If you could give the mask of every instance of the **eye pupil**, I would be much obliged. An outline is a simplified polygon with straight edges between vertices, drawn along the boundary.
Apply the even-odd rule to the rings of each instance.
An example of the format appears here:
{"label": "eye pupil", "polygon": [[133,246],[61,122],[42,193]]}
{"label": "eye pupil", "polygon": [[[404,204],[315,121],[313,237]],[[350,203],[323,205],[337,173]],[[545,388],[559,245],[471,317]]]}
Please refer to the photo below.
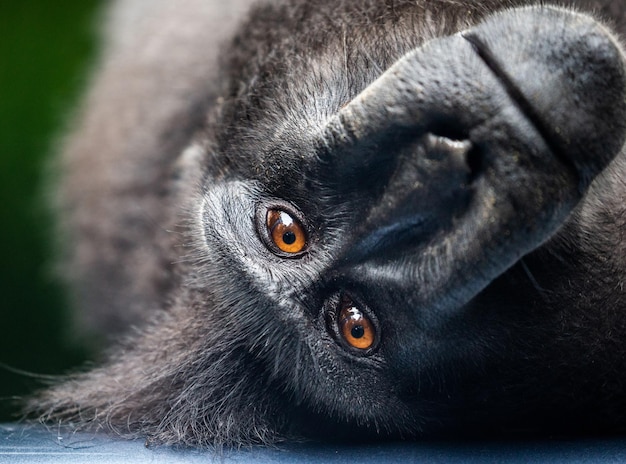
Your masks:
{"label": "eye pupil", "polygon": [[289,231],[284,233],[282,239],[284,243],[288,245],[292,245],[296,240],[297,238],[295,233],[291,231]]}
{"label": "eye pupil", "polygon": [[365,330],[363,326],[359,325],[352,327],[351,332],[352,337],[357,338],[357,339],[362,338],[365,334]]}

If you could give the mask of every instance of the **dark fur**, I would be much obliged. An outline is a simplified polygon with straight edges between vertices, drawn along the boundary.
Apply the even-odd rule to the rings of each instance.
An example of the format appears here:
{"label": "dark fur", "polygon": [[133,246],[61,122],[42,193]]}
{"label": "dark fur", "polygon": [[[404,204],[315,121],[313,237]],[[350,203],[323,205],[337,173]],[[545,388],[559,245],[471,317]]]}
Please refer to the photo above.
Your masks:
{"label": "dark fur", "polygon": [[[551,229],[540,226],[512,244],[497,263],[471,272],[493,275],[482,292],[477,278],[471,299],[438,319],[435,308],[419,307],[417,285],[377,288],[361,262],[363,285],[341,262],[349,261],[353,230],[382,197],[392,202],[401,193],[381,186],[363,191],[360,179],[350,180],[353,165],[323,170],[326,155],[310,140],[314,131],[406,53],[433,38],[448,36],[472,26],[493,11],[534,2],[493,0],[479,2],[447,0],[378,1],[292,0],[254,7],[244,27],[233,29],[248,3],[188,1],[188,6],[168,6],[168,1],[119,0],[113,9],[108,28],[110,39],[74,133],[69,137],[60,166],[62,229],[67,237],[67,274],[74,286],[77,305],[89,312],[88,327],[127,334],[103,365],[50,388],[31,404],[46,419],[114,430],[123,435],[146,436],[157,442],[199,445],[267,443],[289,437],[411,437],[435,433],[484,432],[506,429],[583,430],[618,427],[626,424],[626,328],[625,195],[623,154],[596,179],[569,218],[567,214],[577,200],[552,198],[559,212]],[[328,333],[322,314],[328,294],[344,287],[357,288],[373,308],[380,304],[381,343],[374,355],[363,357],[346,352]],[[306,213],[315,235],[309,255],[299,260],[278,258],[265,248],[253,228],[255,205],[286,200]],[[621,0],[578,1],[575,5],[626,33],[626,18]],[[233,33],[235,38],[219,62],[216,51]],[[391,253],[398,279],[402,281],[402,256]],[[469,295],[470,284],[443,302]],[[428,315],[416,322],[410,315],[419,310]],[[375,174],[386,177],[384,163],[376,167]],[[433,199],[448,201],[444,191]]]}

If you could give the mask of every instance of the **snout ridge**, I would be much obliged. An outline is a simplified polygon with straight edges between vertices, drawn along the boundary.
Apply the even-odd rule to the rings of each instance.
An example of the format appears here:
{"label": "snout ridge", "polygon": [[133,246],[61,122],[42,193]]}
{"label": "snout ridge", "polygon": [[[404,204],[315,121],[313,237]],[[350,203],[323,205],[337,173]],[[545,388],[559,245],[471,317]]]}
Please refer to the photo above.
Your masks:
{"label": "snout ridge", "polygon": [[624,57],[617,40],[608,30],[589,16],[558,8],[542,6],[514,9],[491,16],[481,24],[462,34],[474,47],[478,54],[497,77],[511,98],[516,103],[542,136],[555,156],[559,156],[566,166],[571,164],[581,179],[581,190],[585,188],[623,146],[626,132],[626,98]]}
{"label": "snout ridge", "polygon": [[[330,164],[334,176],[343,177],[347,171],[367,169],[374,157],[394,167],[376,181],[385,183],[366,214],[360,216],[337,272],[354,286],[361,282],[369,291],[378,286],[383,295],[393,289],[394,299],[410,302],[415,312],[438,312],[443,315],[462,306],[525,255],[545,242],[560,228],[595,176],[603,170],[622,149],[626,135],[626,76],[623,53],[614,37],[606,29],[590,17],[560,8],[532,7],[505,11],[489,17],[474,28],[449,37],[434,40],[402,57],[378,79],[329,120],[324,130],[325,146],[336,155]],[[454,163],[432,156],[429,136],[450,133],[471,149],[475,162],[470,176],[460,176],[464,169],[447,170]],[[407,177],[415,191],[406,194]],[[402,239],[401,246],[394,247],[395,236]],[[407,224],[420,230],[407,232]]]}

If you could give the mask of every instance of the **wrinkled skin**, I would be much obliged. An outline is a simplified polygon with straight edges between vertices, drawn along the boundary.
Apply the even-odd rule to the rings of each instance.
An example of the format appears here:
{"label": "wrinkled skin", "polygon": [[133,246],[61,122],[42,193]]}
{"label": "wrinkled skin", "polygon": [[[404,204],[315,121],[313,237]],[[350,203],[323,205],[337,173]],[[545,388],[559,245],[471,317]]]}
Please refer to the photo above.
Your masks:
{"label": "wrinkled skin", "polygon": [[[626,17],[620,0],[579,1],[570,9],[533,5],[535,1],[289,1],[255,6],[243,27],[235,28],[248,8],[246,0],[220,7],[198,0],[174,8],[165,1],[118,0],[109,19],[109,42],[60,163],[59,216],[66,242],[66,272],[88,327],[126,336],[115,343],[105,363],[45,390],[32,407],[46,419],[147,437],[155,442],[206,445],[265,443],[296,437],[328,439],[405,438],[466,434],[582,432],[617,429],[626,425],[626,301],[624,143],[626,128],[626,72],[616,33],[626,31]],[[266,225],[267,210],[284,210],[301,223],[307,243],[294,254],[278,250]],[[364,349],[351,346],[341,327],[341,310],[347,301],[367,318],[374,341]]]}

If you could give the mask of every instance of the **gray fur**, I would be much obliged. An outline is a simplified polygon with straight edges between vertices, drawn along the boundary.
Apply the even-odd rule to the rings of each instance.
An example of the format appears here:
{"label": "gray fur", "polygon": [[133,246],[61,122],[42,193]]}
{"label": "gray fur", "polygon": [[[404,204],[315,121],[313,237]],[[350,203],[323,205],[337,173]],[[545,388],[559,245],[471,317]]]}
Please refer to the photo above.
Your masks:
{"label": "gray fur", "polygon": [[[607,84],[591,102],[590,119],[599,129],[584,131],[582,143],[551,134],[572,165],[546,164],[527,178],[523,167],[500,184],[492,173],[493,197],[481,194],[477,212],[493,205],[487,220],[465,224],[465,211],[473,208],[449,195],[451,185],[463,199],[469,190],[450,176],[466,176],[465,167],[397,155],[403,169],[389,171],[376,157],[386,138],[357,150],[373,130],[349,124],[352,112],[373,113],[354,98],[403,56],[429,41],[469,29],[490,13],[532,1],[279,1],[253,7],[245,27],[236,28],[252,2],[117,0],[108,15],[106,48],[60,161],[59,211],[66,242],[65,270],[90,329],[125,334],[102,365],[49,388],[31,404],[45,419],[110,430],[126,436],[146,436],[156,442],[205,446],[262,443],[303,436],[329,438],[404,437],[527,429],[557,430],[623,426],[626,421],[624,287],[624,153],[599,174],[624,143],[623,88]],[[451,205],[449,210],[431,213],[440,220],[415,257],[390,250],[371,262],[363,258],[374,246],[364,238],[372,222],[388,220],[388,205],[406,204],[403,187],[419,181],[427,184],[423,205]],[[323,315],[330,294],[342,288],[357,288],[370,305],[397,308],[379,315],[383,338],[376,353],[354,356],[333,339]],[[254,211],[273,201],[305,206],[312,225],[311,249],[303,259],[285,259],[268,252],[254,228]],[[577,1],[574,5],[626,33],[626,18],[620,0]],[[372,168],[389,183],[369,189],[355,172]],[[439,101],[452,107],[470,100],[434,85],[443,95]],[[432,47],[458,47],[438,41],[416,58],[432,64]],[[545,148],[538,136],[537,154]],[[523,199],[525,208],[510,206]]]}

